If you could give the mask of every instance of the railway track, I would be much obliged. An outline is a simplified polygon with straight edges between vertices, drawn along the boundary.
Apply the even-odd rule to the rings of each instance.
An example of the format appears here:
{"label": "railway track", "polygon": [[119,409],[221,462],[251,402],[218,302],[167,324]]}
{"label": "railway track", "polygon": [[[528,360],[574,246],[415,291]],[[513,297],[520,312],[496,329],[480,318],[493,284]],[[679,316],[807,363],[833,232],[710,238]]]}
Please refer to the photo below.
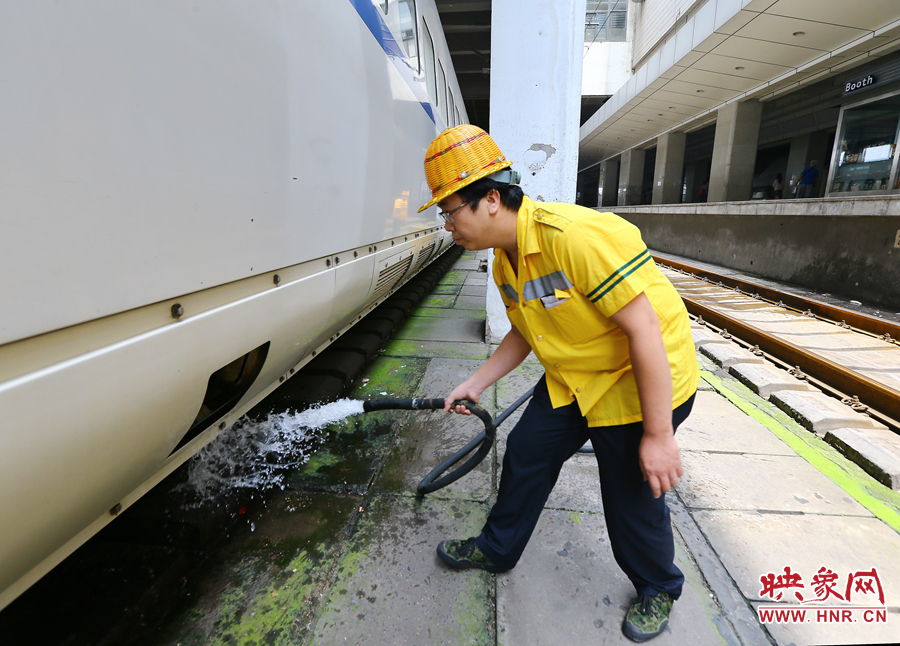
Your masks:
{"label": "railway track", "polygon": [[[874,420],[872,433],[875,443],[887,454],[883,462],[900,456],[900,324],[803,297],[743,279],[716,273],[666,258],[655,258],[656,262],[673,283],[697,322],[732,340],[768,362],[788,371],[795,377],[840,400],[854,411]],[[889,486],[894,484],[880,468],[877,478]],[[893,431],[894,435],[883,433],[882,426]]]}

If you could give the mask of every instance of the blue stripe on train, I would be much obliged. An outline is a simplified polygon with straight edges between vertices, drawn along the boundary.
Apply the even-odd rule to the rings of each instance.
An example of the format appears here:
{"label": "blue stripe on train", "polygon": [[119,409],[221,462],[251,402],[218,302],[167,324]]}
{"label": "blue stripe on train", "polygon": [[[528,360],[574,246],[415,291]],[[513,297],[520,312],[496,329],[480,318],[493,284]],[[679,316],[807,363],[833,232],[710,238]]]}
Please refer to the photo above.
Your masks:
{"label": "blue stripe on train", "polygon": [[418,77],[417,72],[411,67],[403,50],[387,26],[380,11],[371,0],[349,0],[359,15],[400,73],[431,120],[437,125],[437,119],[427,93]]}

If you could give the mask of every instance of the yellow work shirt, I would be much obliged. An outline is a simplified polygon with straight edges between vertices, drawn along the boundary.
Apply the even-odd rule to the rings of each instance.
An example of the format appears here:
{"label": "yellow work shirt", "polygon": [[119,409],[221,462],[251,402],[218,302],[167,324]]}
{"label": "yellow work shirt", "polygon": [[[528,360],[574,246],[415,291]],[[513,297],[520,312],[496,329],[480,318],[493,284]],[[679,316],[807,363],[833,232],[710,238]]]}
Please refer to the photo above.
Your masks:
{"label": "yellow work shirt", "polygon": [[645,293],[657,314],[673,380],[673,409],[687,400],[697,389],[699,374],[687,311],[672,283],[658,270],[636,226],[615,215],[569,204],[535,202],[525,196],[517,217],[518,275],[513,271],[506,252],[496,248],[493,275],[505,304],[510,322],[522,333],[545,368],[550,398],[554,407],[568,405],[574,398],[591,426],[611,426],[643,420],[625,333],[608,318],[641,293]]}

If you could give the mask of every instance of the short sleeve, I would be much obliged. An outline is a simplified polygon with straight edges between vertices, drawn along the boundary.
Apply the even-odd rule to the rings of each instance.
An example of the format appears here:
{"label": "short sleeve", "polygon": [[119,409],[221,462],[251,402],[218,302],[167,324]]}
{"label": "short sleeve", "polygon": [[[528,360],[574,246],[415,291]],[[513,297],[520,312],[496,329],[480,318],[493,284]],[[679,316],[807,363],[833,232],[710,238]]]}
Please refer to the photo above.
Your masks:
{"label": "short sleeve", "polygon": [[658,278],[659,272],[643,240],[637,227],[611,213],[599,213],[595,216],[581,218],[560,237],[557,252],[560,264],[576,288],[595,304],[604,316],[610,317],[641,293]]}

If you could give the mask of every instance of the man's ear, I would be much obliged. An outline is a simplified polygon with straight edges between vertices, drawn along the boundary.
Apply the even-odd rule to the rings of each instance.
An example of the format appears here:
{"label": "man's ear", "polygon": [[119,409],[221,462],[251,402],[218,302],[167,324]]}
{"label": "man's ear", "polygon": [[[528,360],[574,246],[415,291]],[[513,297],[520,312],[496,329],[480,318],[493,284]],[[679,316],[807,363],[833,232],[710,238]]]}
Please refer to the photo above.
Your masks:
{"label": "man's ear", "polygon": [[494,215],[499,211],[502,204],[499,193],[496,189],[491,189],[485,197],[487,204],[489,214]]}

